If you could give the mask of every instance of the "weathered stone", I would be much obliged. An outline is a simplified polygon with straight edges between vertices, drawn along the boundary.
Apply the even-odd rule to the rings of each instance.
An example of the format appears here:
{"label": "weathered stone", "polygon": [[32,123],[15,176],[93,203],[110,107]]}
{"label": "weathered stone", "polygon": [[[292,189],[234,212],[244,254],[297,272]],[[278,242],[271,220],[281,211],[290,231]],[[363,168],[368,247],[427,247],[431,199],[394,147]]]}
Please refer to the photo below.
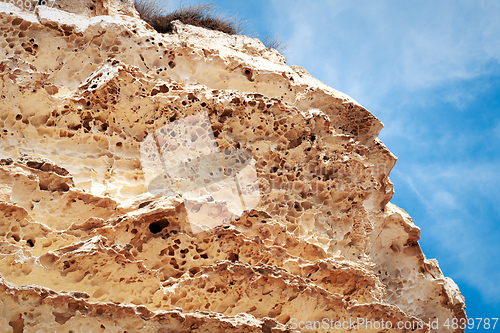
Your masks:
{"label": "weathered stone", "polygon": [[[462,332],[441,326],[447,320],[465,318],[464,300],[454,282],[442,274],[435,260],[426,259],[418,244],[420,230],[403,210],[389,203],[394,189],[388,177],[397,160],[377,137],[383,124],[354,100],[311,77],[303,68],[288,65],[278,51],[266,49],[259,40],[176,23],[173,34],[158,34],[125,2],[56,0],[51,7],[40,6],[24,12],[11,5],[0,6],[0,312],[0,332],[186,332],[293,332],[301,321],[302,332],[331,332],[335,323],[367,321],[390,324],[394,332],[412,331],[397,324],[413,325],[414,332]],[[359,325],[357,332],[378,332],[381,328]],[[438,319],[439,330],[428,324]]]}

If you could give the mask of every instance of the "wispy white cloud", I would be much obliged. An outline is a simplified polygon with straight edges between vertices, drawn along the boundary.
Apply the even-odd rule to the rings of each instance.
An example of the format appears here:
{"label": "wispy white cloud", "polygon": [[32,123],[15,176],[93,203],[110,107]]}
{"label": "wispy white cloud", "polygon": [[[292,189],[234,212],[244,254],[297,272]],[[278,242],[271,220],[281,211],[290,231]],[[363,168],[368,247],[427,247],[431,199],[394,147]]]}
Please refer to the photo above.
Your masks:
{"label": "wispy white cloud", "polygon": [[444,94],[443,99],[447,102],[454,106],[456,109],[461,110],[466,110],[469,105],[476,99],[477,93],[476,93],[472,91],[465,91],[461,90],[463,91],[449,91]]}
{"label": "wispy white cloud", "polygon": [[417,221],[417,225],[423,226],[423,237],[428,237],[424,242],[436,244],[434,251],[446,259],[440,265],[448,267],[444,274],[449,274],[476,287],[482,294],[485,300],[492,303],[500,304],[500,289],[496,282],[500,277],[500,272],[493,263],[497,262],[500,257],[500,250],[496,244],[496,239],[500,236],[500,232],[496,226],[496,222],[491,220],[491,215],[498,216],[500,209],[496,206],[500,199],[500,176],[497,171],[497,164],[478,164],[462,163],[450,166],[437,164],[431,165],[417,164],[407,169],[404,175],[399,171],[395,171],[394,176],[403,179],[426,209],[426,215],[431,219],[426,221]]}
{"label": "wispy white cloud", "polygon": [[[275,30],[285,36],[292,49],[289,57],[291,62],[302,66],[314,73],[327,83],[357,98],[364,98],[372,104],[396,87],[415,89],[442,84],[451,79],[465,79],[485,74],[488,70],[484,68],[489,61],[500,61],[500,44],[497,39],[500,32],[500,8],[496,1],[458,1],[454,0],[407,2],[381,1],[349,1],[293,2],[282,0],[273,0],[273,6],[280,9],[280,15],[274,20]],[[334,77],[329,77],[330,73],[335,73]]]}
{"label": "wispy white cloud", "polygon": [[393,171],[393,174],[395,174],[400,178],[405,181],[410,188],[415,194],[419,200],[423,203],[425,207],[430,208],[431,206],[431,202],[423,195],[422,194],[415,184],[413,180],[409,175],[405,175],[400,172],[400,171],[396,169],[396,170]]}
{"label": "wispy white cloud", "polygon": [[492,139],[495,140],[499,140],[500,138],[500,120],[496,121],[496,124],[493,131],[493,135]]}

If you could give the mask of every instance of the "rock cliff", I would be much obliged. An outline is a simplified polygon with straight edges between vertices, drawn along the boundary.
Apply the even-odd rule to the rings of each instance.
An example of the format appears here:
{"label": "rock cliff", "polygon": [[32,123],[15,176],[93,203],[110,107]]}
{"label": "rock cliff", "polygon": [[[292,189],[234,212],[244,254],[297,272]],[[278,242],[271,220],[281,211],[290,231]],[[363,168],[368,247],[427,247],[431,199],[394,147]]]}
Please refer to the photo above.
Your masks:
{"label": "rock cliff", "polygon": [[356,101],[311,77],[304,68],[289,66],[276,50],[266,49],[259,40],[176,23],[173,34],[159,34],[140,18],[129,2],[54,0],[47,6],[16,7],[9,3],[0,3],[0,332],[347,332],[462,332],[451,323],[466,319],[464,300],[454,282],[442,274],[436,261],[426,259],[418,244],[420,230],[404,211],[389,202],[394,190],[388,176],[397,160],[377,137],[384,125]]}

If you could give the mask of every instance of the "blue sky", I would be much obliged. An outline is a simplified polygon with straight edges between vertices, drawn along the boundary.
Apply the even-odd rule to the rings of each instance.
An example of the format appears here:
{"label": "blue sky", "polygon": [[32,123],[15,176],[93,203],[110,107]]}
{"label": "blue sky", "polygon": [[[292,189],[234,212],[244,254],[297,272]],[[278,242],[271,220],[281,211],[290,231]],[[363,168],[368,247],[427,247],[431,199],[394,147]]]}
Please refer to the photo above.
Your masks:
{"label": "blue sky", "polygon": [[[285,54],[289,65],[299,65],[330,86],[351,96],[386,124],[379,137],[399,159],[391,174],[396,193],[391,201],[406,210],[422,230],[420,243],[427,258],[437,258],[445,275],[455,279],[465,297],[468,317],[500,317],[500,195],[500,101],[500,1],[476,0],[407,1],[385,0],[303,1],[285,0],[219,1],[210,2],[219,8],[218,12],[245,20],[247,33],[279,35],[288,47]],[[207,3],[203,1],[184,1],[183,5]],[[171,8],[175,8],[180,1],[170,1]]]}

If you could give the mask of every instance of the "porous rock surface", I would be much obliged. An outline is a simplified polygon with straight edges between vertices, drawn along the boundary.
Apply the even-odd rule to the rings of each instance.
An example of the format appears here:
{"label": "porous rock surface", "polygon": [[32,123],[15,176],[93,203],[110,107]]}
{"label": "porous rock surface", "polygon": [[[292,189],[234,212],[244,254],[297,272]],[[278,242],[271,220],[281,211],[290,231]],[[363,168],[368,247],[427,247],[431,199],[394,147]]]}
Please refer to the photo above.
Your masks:
{"label": "porous rock surface", "polygon": [[[132,6],[110,0],[80,1],[61,0],[25,11],[3,2],[0,13],[0,332],[328,332],[334,329],[314,326],[314,322],[370,321],[391,323],[391,330],[362,326],[337,331],[378,332],[461,332],[441,325],[447,320],[465,318],[464,300],[453,281],[443,276],[436,261],[426,259],[418,244],[420,230],[404,211],[389,202],[394,190],[388,177],[396,159],[377,137],[383,123],[352,99],[314,79],[302,67],[288,66],[278,51],[266,49],[258,40],[175,23],[174,34],[159,34],[139,18]],[[205,113],[211,129],[192,121],[193,142],[214,140],[216,149],[248,152],[258,181],[258,201],[237,210],[222,199],[232,190],[216,184],[206,185],[214,196],[202,195],[186,200],[179,191],[164,196],[147,189],[156,174],[147,173],[143,146],[148,136],[165,126]],[[225,222],[194,229],[194,216],[200,225],[204,219]],[[189,156],[189,150],[169,146],[173,156]],[[412,322],[413,329],[397,328],[397,322]],[[439,329],[428,324],[439,319]]]}

